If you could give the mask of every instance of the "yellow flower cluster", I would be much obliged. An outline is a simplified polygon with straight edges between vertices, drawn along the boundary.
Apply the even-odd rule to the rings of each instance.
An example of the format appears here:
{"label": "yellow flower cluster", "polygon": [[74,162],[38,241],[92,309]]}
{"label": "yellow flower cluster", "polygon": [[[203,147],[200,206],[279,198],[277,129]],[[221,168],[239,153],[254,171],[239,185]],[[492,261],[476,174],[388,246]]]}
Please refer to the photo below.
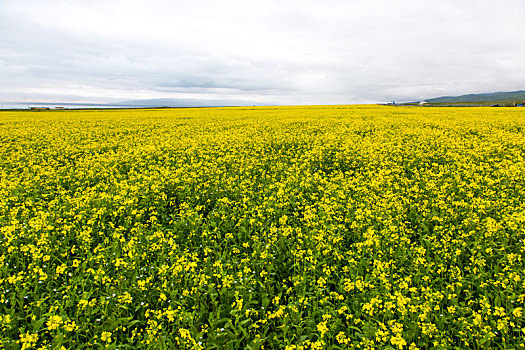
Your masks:
{"label": "yellow flower cluster", "polygon": [[67,111],[0,111],[0,348],[92,349],[97,348],[256,349],[410,349],[523,348],[525,340],[525,108],[429,108],[370,106],[285,107]]}

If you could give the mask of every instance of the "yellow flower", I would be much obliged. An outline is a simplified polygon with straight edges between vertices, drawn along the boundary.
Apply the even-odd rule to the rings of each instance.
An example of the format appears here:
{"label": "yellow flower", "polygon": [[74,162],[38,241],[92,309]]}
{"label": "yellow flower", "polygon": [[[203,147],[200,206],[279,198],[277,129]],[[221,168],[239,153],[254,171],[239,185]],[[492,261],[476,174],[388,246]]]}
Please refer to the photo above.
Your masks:
{"label": "yellow flower", "polygon": [[172,310],[171,307],[169,309],[165,311],[165,314],[169,321],[172,322],[175,320],[176,311]]}
{"label": "yellow flower", "polygon": [[390,341],[393,346],[397,346],[400,350],[401,349],[407,344],[403,337],[400,335],[395,336],[391,337]]}
{"label": "yellow flower", "polygon": [[478,326],[479,325],[482,323],[482,318],[481,314],[479,314],[475,313],[474,315],[474,319],[473,321],[474,325]]}
{"label": "yellow flower", "polygon": [[339,332],[336,337],[337,342],[340,344],[345,344],[349,343],[350,339],[347,338],[344,332]]}
{"label": "yellow flower", "polygon": [[28,332],[24,334],[20,334],[20,340],[22,344],[21,350],[29,349],[35,345],[38,339],[38,335],[36,333],[32,334],[31,334]]}
{"label": "yellow flower", "polygon": [[317,330],[321,333],[321,337],[329,331],[329,328],[327,326],[327,321],[326,321],[319,323],[317,326]]}
{"label": "yellow flower", "polygon": [[75,322],[76,321],[71,321],[67,323],[64,327],[65,330],[69,332],[73,331],[77,329],[78,329],[78,327]]}
{"label": "yellow flower", "polygon": [[190,339],[191,337],[189,330],[182,328],[180,328],[179,331],[179,333],[183,339]]}
{"label": "yellow flower", "polygon": [[57,315],[54,315],[50,317],[46,324],[49,330],[53,330],[59,328],[59,327],[62,323],[62,319],[61,317]]}
{"label": "yellow flower", "polygon": [[111,332],[104,331],[106,332],[102,332],[101,336],[101,340],[104,342],[111,342],[111,338],[112,334]]}
{"label": "yellow flower", "polygon": [[416,345],[415,343],[411,343],[409,347],[409,350],[419,350],[419,349]]}
{"label": "yellow flower", "polygon": [[67,265],[63,264],[61,265],[56,267],[56,274],[59,275],[63,273],[67,269]]}

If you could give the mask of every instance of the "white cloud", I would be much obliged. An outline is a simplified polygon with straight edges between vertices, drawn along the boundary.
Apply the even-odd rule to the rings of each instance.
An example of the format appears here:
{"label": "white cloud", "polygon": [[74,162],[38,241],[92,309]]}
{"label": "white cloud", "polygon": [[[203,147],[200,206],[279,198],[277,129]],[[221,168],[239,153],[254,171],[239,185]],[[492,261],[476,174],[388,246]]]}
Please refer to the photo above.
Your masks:
{"label": "white cloud", "polygon": [[442,95],[524,89],[525,73],[522,68],[525,57],[522,35],[525,30],[525,2],[516,0],[488,1],[386,1],[245,1],[185,1],[139,0],[73,1],[45,0],[21,1],[5,0],[0,3],[0,90],[0,100],[54,99],[83,100],[106,102],[139,98],[178,98],[246,100],[252,102],[285,104],[306,103],[348,103],[414,99]]}

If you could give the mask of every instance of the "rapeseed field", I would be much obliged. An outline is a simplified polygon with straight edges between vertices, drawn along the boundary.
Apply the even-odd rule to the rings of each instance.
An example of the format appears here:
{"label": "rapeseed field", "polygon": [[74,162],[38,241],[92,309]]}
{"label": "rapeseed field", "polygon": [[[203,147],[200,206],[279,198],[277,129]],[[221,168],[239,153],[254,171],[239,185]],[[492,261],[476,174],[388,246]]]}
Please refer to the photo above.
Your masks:
{"label": "rapeseed field", "polygon": [[297,107],[71,111],[0,111],[0,344],[7,349],[467,349],[516,349],[525,347],[525,244],[525,108],[422,108],[370,106],[315,106]]}

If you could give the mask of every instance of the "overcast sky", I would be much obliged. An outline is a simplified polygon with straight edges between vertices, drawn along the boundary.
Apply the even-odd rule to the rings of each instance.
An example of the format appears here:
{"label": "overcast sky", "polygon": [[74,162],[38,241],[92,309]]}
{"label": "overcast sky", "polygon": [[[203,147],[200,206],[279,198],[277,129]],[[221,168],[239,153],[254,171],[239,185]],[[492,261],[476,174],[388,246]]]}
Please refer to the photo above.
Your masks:
{"label": "overcast sky", "polygon": [[416,100],[420,98],[485,92],[525,90],[525,0],[396,0],[251,1],[75,0],[0,0],[0,101],[98,102],[103,103],[125,100],[162,98],[223,101],[252,104],[337,104]]}

